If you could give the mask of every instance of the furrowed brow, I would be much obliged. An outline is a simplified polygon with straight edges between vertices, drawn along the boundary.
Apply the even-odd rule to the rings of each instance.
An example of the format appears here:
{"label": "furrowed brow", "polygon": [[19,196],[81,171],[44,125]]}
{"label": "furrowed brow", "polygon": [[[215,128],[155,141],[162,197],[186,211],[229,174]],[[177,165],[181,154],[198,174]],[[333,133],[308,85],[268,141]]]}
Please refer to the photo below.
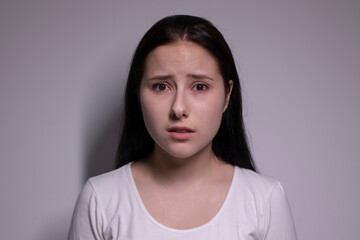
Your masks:
{"label": "furrowed brow", "polygon": [[214,79],[206,75],[202,74],[188,74],[187,77],[189,78],[198,79],[196,80],[206,79],[214,81]]}
{"label": "furrowed brow", "polygon": [[154,76],[153,76],[149,78],[146,79],[148,80],[168,80],[174,77],[171,76],[173,75],[156,75]]}

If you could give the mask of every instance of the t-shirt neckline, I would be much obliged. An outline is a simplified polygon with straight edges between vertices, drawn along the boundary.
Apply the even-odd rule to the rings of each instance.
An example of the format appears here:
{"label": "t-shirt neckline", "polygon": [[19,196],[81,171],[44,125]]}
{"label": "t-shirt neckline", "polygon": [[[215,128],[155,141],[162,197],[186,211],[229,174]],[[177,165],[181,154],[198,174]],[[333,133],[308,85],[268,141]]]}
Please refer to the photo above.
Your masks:
{"label": "t-shirt neckline", "polygon": [[154,218],[152,216],[148,211],[145,206],[141,198],[141,197],[134,180],[131,169],[131,164],[134,162],[130,162],[125,166],[129,181],[134,194],[139,205],[143,212],[150,221],[157,226],[163,229],[168,231],[180,233],[184,233],[198,231],[207,227],[217,220],[220,216],[226,207],[232,194],[235,183],[236,175],[237,175],[236,166],[234,168],[233,178],[232,179],[231,184],[225,199],[220,208],[213,218],[206,223],[202,225],[193,228],[187,229],[177,229],[170,227],[167,226],[159,222]]}

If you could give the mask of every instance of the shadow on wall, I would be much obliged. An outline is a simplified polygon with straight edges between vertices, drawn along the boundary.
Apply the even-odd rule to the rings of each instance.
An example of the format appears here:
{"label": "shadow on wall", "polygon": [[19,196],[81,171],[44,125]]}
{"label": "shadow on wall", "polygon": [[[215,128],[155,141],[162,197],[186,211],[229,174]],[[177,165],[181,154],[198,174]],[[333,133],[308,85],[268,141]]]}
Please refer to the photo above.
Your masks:
{"label": "shadow on wall", "polygon": [[106,110],[102,109],[96,109],[92,111],[99,112],[94,114],[93,115],[95,119],[86,119],[91,122],[96,122],[96,124],[84,124],[88,127],[84,130],[92,133],[86,140],[83,178],[84,182],[91,177],[113,170],[115,167],[115,157],[120,134],[120,130],[122,115],[122,104],[123,100],[122,95],[122,90],[116,93],[114,97],[110,97],[112,101],[104,103],[106,106]]}
{"label": "shadow on wall", "polygon": [[120,129],[122,120],[124,88],[126,79],[127,70],[125,65],[116,65],[122,60],[117,56],[107,62],[110,67],[105,67],[89,84],[87,95],[83,127],[83,149],[84,153],[83,164],[83,183],[89,178],[115,169],[115,159],[120,133]]}
{"label": "shadow on wall", "polygon": [[[89,178],[94,176],[99,175],[112,170],[115,168],[115,159],[120,132],[121,118],[122,111],[122,107],[117,108],[110,108],[106,114],[102,113],[100,122],[95,129],[88,128],[87,132],[88,131],[93,131],[93,137],[87,140],[87,145],[85,146],[86,152],[85,151],[84,173],[83,178],[84,182]],[[117,100],[117,103],[122,102],[122,98]],[[112,106],[118,106],[119,104],[112,103]]]}
{"label": "shadow on wall", "polygon": [[[115,156],[117,147],[120,125],[122,108],[120,107],[117,109],[108,110],[108,115],[102,114],[101,117],[101,124],[98,124],[96,129],[87,129],[92,131],[93,138],[86,139],[86,151],[83,170],[83,183],[89,178],[109,171],[114,169],[115,161]],[[39,236],[35,240],[62,240],[67,239],[68,234],[71,221],[72,213],[74,206],[72,206],[66,211],[57,211],[56,214],[52,214],[45,219],[40,231]]]}
{"label": "shadow on wall", "polygon": [[[64,211],[64,214],[59,216],[59,215],[49,217],[44,224],[42,229],[41,231],[41,235],[35,240],[62,240],[67,239],[68,230],[70,230],[68,228],[70,224],[68,217]],[[65,236],[64,238],[64,234],[65,232]]]}
{"label": "shadow on wall", "polygon": [[[102,174],[115,169],[115,159],[122,121],[124,84],[126,71],[124,66],[117,66],[120,61],[118,58],[112,59],[110,58],[109,62],[114,64],[104,64],[111,66],[100,71],[98,75],[88,81],[85,89],[84,87],[85,99],[85,105],[83,111],[82,134],[82,150],[83,154],[82,159],[82,164],[81,188],[86,181],[91,177]],[[57,216],[50,217],[46,222],[42,235],[38,240],[59,240],[67,239],[73,211],[75,205],[72,205],[68,213],[71,213],[65,216],[61,216],[62,212]]]}

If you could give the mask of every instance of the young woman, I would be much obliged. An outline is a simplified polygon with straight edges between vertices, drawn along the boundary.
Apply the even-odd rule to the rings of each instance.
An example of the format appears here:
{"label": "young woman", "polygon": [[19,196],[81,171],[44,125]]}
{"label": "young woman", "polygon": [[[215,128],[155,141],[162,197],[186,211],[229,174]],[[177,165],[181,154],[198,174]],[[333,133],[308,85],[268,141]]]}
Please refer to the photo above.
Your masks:
{"label": "young woman", "polygon": [[231,52],[221,33],[207,20],[197,17],[182,15],[165,17],[155,24],[145,35],[136,49],[130,70],[125,95],[125,118],[117,156],[118,166],[116,170],[90,179],[85,185],[77,201],[69,234],[69,239],[198,239],[223,239],[229,240],[241,239],[292,240],[296,238],[292,217],[284,192],[279,182],[256,173],[245,135],[242,112],[241,93],[239,79]]}

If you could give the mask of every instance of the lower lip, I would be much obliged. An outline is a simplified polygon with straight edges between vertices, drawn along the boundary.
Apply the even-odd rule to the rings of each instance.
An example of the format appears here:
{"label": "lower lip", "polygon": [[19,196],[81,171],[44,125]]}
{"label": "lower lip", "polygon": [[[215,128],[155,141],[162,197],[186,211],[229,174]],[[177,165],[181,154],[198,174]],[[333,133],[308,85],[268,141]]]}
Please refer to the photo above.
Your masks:
{"label": "lower lip", "polygon": [[180,140],[186,140],[193,136],[194,134],[194,132],[182,132],[184,133],[178,132],[171,132],[173,131],[169,132],[169,133],[171,136],[172,137],[175,139]]}

